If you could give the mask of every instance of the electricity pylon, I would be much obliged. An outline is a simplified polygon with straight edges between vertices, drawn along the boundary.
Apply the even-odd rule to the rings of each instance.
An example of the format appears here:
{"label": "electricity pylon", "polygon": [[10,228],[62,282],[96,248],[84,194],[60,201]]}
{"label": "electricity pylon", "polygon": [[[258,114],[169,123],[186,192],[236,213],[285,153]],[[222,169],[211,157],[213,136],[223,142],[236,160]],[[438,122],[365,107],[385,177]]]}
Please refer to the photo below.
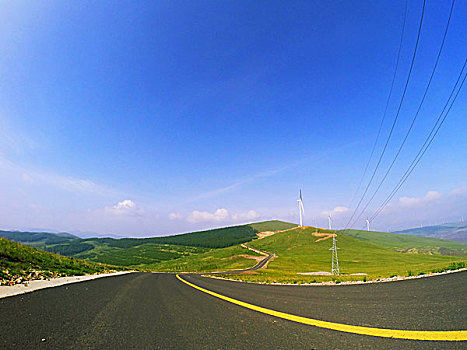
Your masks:
{"label": "electricity pylon", "polygon": [[336,241],[337,241],[334,235],[333,238],[332,248],[328,249],[332,251],[332,271],[331,271],[333,275],[340,275],[339,268],[338,257],[337,250],[340,248],[337,248]]}

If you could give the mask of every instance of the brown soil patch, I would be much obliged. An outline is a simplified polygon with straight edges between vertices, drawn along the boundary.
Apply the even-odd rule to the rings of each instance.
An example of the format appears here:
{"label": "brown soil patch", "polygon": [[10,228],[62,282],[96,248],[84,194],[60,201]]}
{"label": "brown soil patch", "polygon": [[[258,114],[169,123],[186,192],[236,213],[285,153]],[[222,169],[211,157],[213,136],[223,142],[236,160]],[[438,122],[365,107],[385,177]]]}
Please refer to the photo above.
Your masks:
{"label": "brown soil patch", "polygon": [[260,239],[273,235],[277,233],[283,232],[291,230],[295,230],[306,229],[311,227],[313,226],[304,226],[300,227],[298,226],[288,229],[284,230],[272,231],[266,231],[257,233],[258,238]]}
{"label": "brown soil patch", "polygon": [[323,233],[315,232],[311,234],[316,237],[322,237],[314,241],[315,243],[321,241],[326,240],[333,237],[337,237],[337,234],[333,233]]}
{"label": "brown soil patch", "polygon": [[265,232],[261,232],[257,233],[258,238],[261,239],[265,237],[271,236],[272,235],[276,233],[275,231],[263,231]]}
{"label": "brown soil patch", "polygon": [[243,258],[256,260],[258,262],[264,259],[264,257],[260,256],[255,256],[243,254],[239,255],[236,255],[228,258],[228,260],[231,260],[239,258]]}
{"label": "brown soil patch", "polygon": [[[313,226],[302,226],[300,227],[298,226],[293,228],[285,230],[273,231],[266,231],[258,233],[257,232],[258,239],[261,239],[266,237],[271,236],[277,233],[292,230],[301,230],[311,228],[313,228]],[[315,232],[311,234],[316,237],[322,237],[316,240],[315,239],[315,243],[321,241],[326,240],[333,237],[337,237],[337,234],[333,233],[325,233]]]}

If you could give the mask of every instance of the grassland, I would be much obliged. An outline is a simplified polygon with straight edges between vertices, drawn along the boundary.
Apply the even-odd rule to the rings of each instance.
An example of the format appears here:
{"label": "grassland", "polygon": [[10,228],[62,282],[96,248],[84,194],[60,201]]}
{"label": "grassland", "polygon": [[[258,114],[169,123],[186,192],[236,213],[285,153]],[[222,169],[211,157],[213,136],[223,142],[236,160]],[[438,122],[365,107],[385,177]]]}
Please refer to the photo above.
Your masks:
{"label": "grassland", "polygon": [[226,271],[249,268],[255,265],[256,261],[245,257],[245,255],[261,257],[263,256],[238,245],[220,249],[213,250],[204,253],[180,258],[175,260],[167,260],[160,263],[141,266],[141,268],[153,271],[166,272],[203,272]]}
{"label": "grassland", "polygon": [[[239,275],[232,277],[248,281],[266,282],[305,283],[328,281],[332,279],[342,281],[367,279],[371,280],[393,276],[399,276],[416,275],[442,269],[455,262],[466,263],[467,258],[447,256],[406,253],[402,253],[345,235],[338,235],[339,261],[341,276],[337,277],[331,276],[303,275],[297,273],[320,272],[330,272],[331,268],[331,239],[316,242],[317,238],[312,236],[313,228],[298,230],[288,230],[263,239],[250,242],[249,245],[255,248],[267,251],[275,251],[277,256],[269,265],[267,269],[258,270],[255,274]],[[352,276],[356,273],[366,273],[366,276]],[[327,230],[318,230],[322,232],[327,232]]]}
{"label": "grassland", "polygon": [[[252,247],[270,252],[276,252],[276,258],[270,262],[268,268],[239,275],[229,275],[229,278],[236,278],[248,281],[265,282],[305,283],[335,280],[341,281],[354,280],[369,280],[395,276],[417,275],[445,269],[449,266],[461,266],[467,262],[467,244],[431,238],[375,232],[350,230],[345,234],[338,232],[339,259],[341,276],[302,275],[298,273],[321,272],[331,272],[331,239],[317,241],[318,237],[313,236],[314,228],[299,229],[293,224],[277,221],[267,222],[236,226],[166,237],[116,239],[108,238],[79,239],[73,236],[61,235],[57,238],[43,234],[30,237],[24,234],[23,239],[30,239],[30,243],[66,255],[70,255],[90,261],[125,266],[145,270],[167,272],[208,272],[244,269],[254,266],[257,262],[250,257],[260,255],[241,247],[239,243],[247,242]],[[283,231],[262,239],[257,239],[257,233],[265,231]],[[321,232],[330,233],[326,230],[317,229]],[[360,272],[367,275],[352,275]]]}
{"label": "grassland", "polygon": [[0,238],[0,284],[12,284],[19,280],[42,279],[52,277],[80,275],[87,274],[100,273],[117,270],[122,270],[122,267],[110,266],[81,260],[67,257],[47,252],[2,238]]}
{"label": "grassland", "polygon": [[256,232],[275,231],[285,230],[297,227],[297,225],[292,223],[275,220],[276,221],[268,221],[256,223],[248,224],[248,226],[252,227]]}

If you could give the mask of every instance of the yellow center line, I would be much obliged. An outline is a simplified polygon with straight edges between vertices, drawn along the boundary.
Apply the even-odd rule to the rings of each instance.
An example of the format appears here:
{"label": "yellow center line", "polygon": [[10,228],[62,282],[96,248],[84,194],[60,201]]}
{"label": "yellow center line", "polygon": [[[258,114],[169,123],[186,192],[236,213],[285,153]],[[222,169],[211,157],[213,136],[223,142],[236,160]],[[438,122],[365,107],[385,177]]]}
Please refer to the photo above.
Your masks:
{"label": "yellow center line", "polygon": [[467,341],[467,330],[449,331],[425,331],[403,330],[375,328],[343,324],[319,320],[290,314],[258,306],[234,299],[200,287],[183,279],[177,273],[176,277],[182,282],[198,290],[218,298],[243,307],[265,314],[292,321],[304,324],[343,332],[372,336],[391,338],[415,340],[434,341]]}

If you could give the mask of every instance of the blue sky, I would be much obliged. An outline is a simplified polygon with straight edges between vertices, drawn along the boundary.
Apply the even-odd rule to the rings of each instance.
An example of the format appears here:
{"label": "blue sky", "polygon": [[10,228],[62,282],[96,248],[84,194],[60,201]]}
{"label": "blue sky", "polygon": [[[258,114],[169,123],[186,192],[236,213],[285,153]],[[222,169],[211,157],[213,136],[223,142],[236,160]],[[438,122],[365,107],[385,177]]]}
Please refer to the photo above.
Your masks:
{"label": "blue sky", "polygon": [[[1,2],[0,12],[0,229],[42,228],[65,231],[134,236],[162,235],[267,219],[298,221],[297,190],[303,189],[306,224],[325,226],[330,212],[337,227],[344,227],[357,201],[351,201],[371,151],[384,110],[394,70],[404,15],[405,1],[310,1],[306,2],[232,1],[91,1]],[[429,151],[389,205],[372,224],[375,229],[397,229],[417,225],[459,220],[467,209],[467,94],[464,87]],[[365,217],[372,214],[398,181],[420,147],[442,109],[467,56],[467,2],[457,0],[439,64],[425,102],[404,149],[378,195],[355,226],[363,226]],[[450,8],[450,1],[428,1],[411,80],[381,170],[387,169],[415,113],[432,70],[441,43]],[[409,1],[405,34],[393,94],[376,152],[379,156],[400,102],[415,43],[423,1]]]}

